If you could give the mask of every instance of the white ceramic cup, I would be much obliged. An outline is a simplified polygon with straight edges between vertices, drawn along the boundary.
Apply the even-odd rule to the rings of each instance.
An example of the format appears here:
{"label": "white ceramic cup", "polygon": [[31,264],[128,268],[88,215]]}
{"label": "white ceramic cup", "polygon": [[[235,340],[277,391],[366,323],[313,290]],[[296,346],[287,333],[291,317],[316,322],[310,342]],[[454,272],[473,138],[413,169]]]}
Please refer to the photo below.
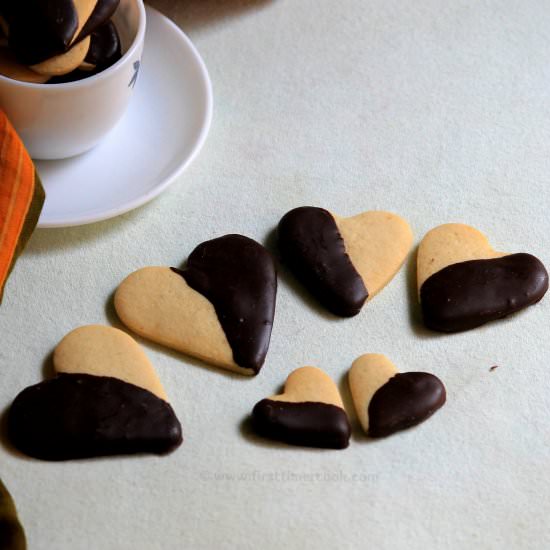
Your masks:
{"label": "white ceramic cup", "polygon": [[145,33],[145,9],[142,0],[121,0],[113,18],[122,42],[123,57],[111,67],[93,76],[78,81],[59,84],[37,84],[21,82],[0,75],[0,107],[5,111],[32,157],[36,159],[59,159],[74,156],[93,148],[116,124],[125,111],[138,76]]}

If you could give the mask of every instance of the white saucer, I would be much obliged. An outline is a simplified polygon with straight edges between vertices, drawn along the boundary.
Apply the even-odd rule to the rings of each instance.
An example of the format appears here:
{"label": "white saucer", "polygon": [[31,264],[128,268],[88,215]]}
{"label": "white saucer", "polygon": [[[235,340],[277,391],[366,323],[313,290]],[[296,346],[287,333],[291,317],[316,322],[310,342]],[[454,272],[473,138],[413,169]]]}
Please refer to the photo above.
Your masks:
{"label": "white saucer", "polygon": [[147,27],[141,73],[128,109],[123,118],[105,139],[93,150],[75,158],[58,161],[37,161],[36,166],[46,190],[47,197],[39,222],[38,227],[59,227],[85,224],[107,219],[136,208],[157,196],[189,165],[201,149],[209,130],[212,113],[212,89],[207,70],[198,52],[184,33],[172,22],[153,8],[147,7]]}

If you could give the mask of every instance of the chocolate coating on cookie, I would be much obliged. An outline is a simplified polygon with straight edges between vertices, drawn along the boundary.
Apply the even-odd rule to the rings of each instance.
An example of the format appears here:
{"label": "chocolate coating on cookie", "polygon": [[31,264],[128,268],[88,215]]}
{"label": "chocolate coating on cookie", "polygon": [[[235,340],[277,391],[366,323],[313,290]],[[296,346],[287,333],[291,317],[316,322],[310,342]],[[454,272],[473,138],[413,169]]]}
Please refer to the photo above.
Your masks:
{"label": "chocolate coating on cookie", "polygon": [[330,404],[315,402],[288,402],[277,400],[264,399],[255,405],[252,414],[253,426],[257,433],[262,436],[295,445],[325,448],[342,449],[348,446],[351,433],[351,428],[345,411],[340,407]]}
{"label": "chocolate coating on cookie", "polygon": [[120,38],[116,28],[110,20],[106,23],[94,31],[91,35],[90,48],[83,62],[92,68],[95,73],[103,70],[117,62],[121,57],[121,53]]}
{"label": "chocolate coating on cookie", "polygon": [[292,210],[283,216],[278,227],[278,242],[282,258],[296,276],[316,297],[322,304],[334,314],[345,317],[357,315],[369,295],[363,281],[346,252],[345,244],[332,215],[325,209],[314,207],[301,207]]}
{"label": "chocolate coating on cookie", "polygon": [[121,0],[98,0],[97,4],[79,34],[75,41],[76,42],[91,34],[104,25],[112,16],[116,10]]}
{"label": "chocolate coating on cookie", "polygon": [[121,45],[119,36],[115,26],[110,20],[92,33],[90,47],[84,62],[91,65],[97,69],[102,70],[110,66],[120,59],[121,55]]}
{"label": "chocolate coating on cookie", "polygon": [[27,546],[24,531],[18,519],[16,509],[12,497],[0,479],[0,549],[5,550],[25,550]]}
{"label": "chocolate coating on cookie", "polygon": [[77,81],[94,75],[108,68],[117,62],[122,57],[120,39],[115,26],[110,20],[91,34],[91,38],[90,47],[84,61],[86,69],[78,68],[64,75],[56,76],[48,80],[48,83],[55,84]]}
{"label": "chocolate coating on cookie", "polygon": [[36,65],[50,58],[66,52],[71,47],[91,34],[106,23],[115,11],[119,4],[119,0],[98,0],[91,14],[87,19],[76,38],[75,34],[79,28],[79,15],[73,0],[57,0],[53,1],[33,0],[6,0],[0,9],[0,13],[5,17],[9,28],[9,45],[19,62],[25,65]]}
{"label": "chocolate coating on cookie", "polygon": [[450,265],[430,276],[421,286],[420,297],[424,321],[427,327],[444,332],[455,332],[475,328],[485,323],[511,314],[539,301],[547,291],[549,282],[547,272],[543,264],[534,256],[524,253],[518,253],[497,258],[466,261]]}
{"label": "chocolate coating on cookie", "polygon": [[8,0],[2,6],[2,13],[9,24],[9,45],[20,63],[27,65],[34,65],[67,51],[78,28],[78,15],[72,0],[60,0],[44,2],[43,0]]}
{"label": "chocolate coating on cookie", "polygon": [[446,392],[443,383],[434,375],[423,372],[408,372],[395,375],[375,392],[368,406],[369,426],[369,436],[374,437],[383,437],[418,424],[428,418],[446,402]]}
{"label": "chocolate coating on cookie", "polygon": [[268,349],[274,317],[277,283],[276,268],[270,253],[262,246],[253,240],[241,235],[232,234],[204,242],[190,254],[185,270],[171,269],[183,277],[190,287],[204,296],[212,303],[233,353],[234,361],[238,366],[258,372],[263,364]]}
{"label": "chocolate coating on cookie", "polygon": [[25,389],[15,399],[9,411],[8,422],[9,437],[17,449],[30,456],[45,460],[63,460],[111,455],[142,453],[164,454],[173,450],[182,443],[181,426],[171,406],[147,390],[115,378],[82,374],[61,374],[56,377]]}

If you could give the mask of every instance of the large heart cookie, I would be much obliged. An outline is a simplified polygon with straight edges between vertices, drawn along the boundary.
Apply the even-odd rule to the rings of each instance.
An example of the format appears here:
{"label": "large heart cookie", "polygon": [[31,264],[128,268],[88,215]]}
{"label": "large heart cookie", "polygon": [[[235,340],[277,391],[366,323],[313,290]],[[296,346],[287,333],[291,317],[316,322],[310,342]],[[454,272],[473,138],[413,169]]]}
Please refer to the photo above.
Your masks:
{"label": "large heart cookie", "polygon": [[423,422],[445,403],[446,397],[445,387],[436,376],[423,372],[398,373],[397,369],[386,356],[379,354],[365,354],[354,361],[348,375],[349,385],[359,421],[367,434],[372,437],[383,437]]}
{"label": "large heart cookie", "polygon": [[255,405],[252,415],[254,427],[259,434],[266,437],[296,445],[340,449],[348,447],[351,430],[338,390],[331,378],[320,369],[313,367],[302,367],[292,372],[287,379],[283,394],[264,399]]}
{"label": "large heart cookie", "polygon": [[543,264],[534,256],[524,253],[509,254],[495,251],[481,232],[467,225],[454,223],[438,226],[427,233],[419,246],[417,264],[418,289],[425,325],[432,329],[445,332],[461,331],[477,327],[485,323],[511,314],[539,301],[548,290],[548,274]]}
{"label": "large heart cookie", "polygon": [[264,363],[269,344],[274,316],[277,284],[275,264],[269,252],[262,246],[251,239],[240,235],[228,235],[200,244],[189,257],[186,268],[182,270],[165,267],[150,267],[141,269],[129,275],[121,284],[115,293],[115,308],[123,323],[141,336],[224,368],[247,375],[257,374]]}
{"label": "large heart cookie", "polygon": [[412,245],[412,232],[406,221],[392,213],[376,211],[367,212],[348,218],[341,218],[321,208],[313,207],[301,207],[289,211],[281,220],[278,227],[279,247],[283,260],[294,273],[327,309],[337,315],[346,317],[356,315],[361,309],[366,300],[372,299],[393,277],[401,267]]}
{"label": "large heart cookie", "polygon": [[6,487],[0,479],[0,549],[5,550],[24,550],[27,548],[25,534],[18,517],[14,502]]}
{"label": "large heart cookie", "polygon": [[73,330],[60,342],[54,353],[54,368],[57,373],[56,377],[25,389],[15,399],[9,411],[8,426],[10,438],[16,447],[27,455],[46,460],[63,460],[98,456],[147,452],[161,454],[174,450],[182,443],[181,427],[150,362],[136,342],[122,331],[109,327],[90,325]]}
{"label": "large heart cookie", "polygon": [[54,351],[53,360],[54,371],[58,374],[82,374],[107,377],[114,377],[149,391],[164,401],[168,401],[166,393],[151,363],[137,342],[123,331],[102,325],[89,325],[75,329],[62,339]]}

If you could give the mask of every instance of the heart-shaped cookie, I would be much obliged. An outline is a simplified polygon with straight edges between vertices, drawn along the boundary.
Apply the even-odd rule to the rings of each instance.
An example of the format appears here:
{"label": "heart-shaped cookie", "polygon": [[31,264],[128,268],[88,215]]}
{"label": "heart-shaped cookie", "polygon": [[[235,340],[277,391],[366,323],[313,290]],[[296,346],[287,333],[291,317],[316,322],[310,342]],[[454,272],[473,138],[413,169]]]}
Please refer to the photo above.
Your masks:
{"label": "heart-shaped cookie", "polygon": [[25,534],[18,517],[15,505],[12,498],[4,484],[0,481],[0,549],[7,550],[25,550],[27,547]]}
{"label": "heart-shaped cookie", "polygon": [[114,377],[149,391],[164,401],[168,401],[166,393],[151,363],[137,342],[123,331],[114,328],[101,325],[87,325],[74,330],[64,337],[54,350],[53,359],[54,371],[58,374],[82,374],[107,377]]}
{"label": "heart-shaped cookie", "polygon": [[417,266],[418,291],[425,325],[432,329],[445,332],[454,332],[467,330],[518,311],[539,301],[548,290],[548,274],[543,264],[534,256],[524,253],[509,254],[495,251],[481,232],[467,225],[453,223],[439,226],[428,232],[420,244],[418,251]]}
{"label": "heart-shaped cookie", "polygon": [[257,374],[264,363],[268,348],[274,316],[277,284],[276,269],[272,257],[265,248],[251,239],[240,235],[228,235],[200,244],[189,257],[186,268],[182,270],[165,267],[150,267],[141,269],[129,275],[121,284],[115,294],[115,308],[123,323],[141,336],[224,368],[247,375]]}
{"label": "heart-shaped cookie", "polygon": [[387,357],[381,354],[365,354],[354,361],[348,375],[349,385],[359,421],[367,434],[372,437],[383,437],[423,422],[445,403],[446,397],[445,387],[436,376],[423,372],[398,373],[397,369]]}
{"label": "heart-shaped cookie", "polygon": [[296,445],[340,449],[348,447],[351,429],[338,389],[330,377],[318,368],[307,366],[293,371],[287,378],[283,394],[264,399],[255,405],[252,414],[253,424],[257,432],[262,436]]}
{"label": "heart-shaped cookie", "polygon": [[148,452],[162,454],[172,451],[182,443],[181,426],[149,361],[137,343],[128,335],[117,329],[96,325],[90,325],[73,330],[60,343],[54,352],[54,369],[58,373],[56,377],[25,389],[15,399],[9,411],[8,428],[10,439],[17,448],[27,455],[46,460],[63,460],[110,455]]}
{"label": "heart-shaped cookie", "polygon": [[357,315],[366,301],[372,299],[393,277],[401,267],[412,245],[412,232],[406,221],[392,213],[377,211],[365,212],[349,218],[339,217],[322,208],[312,207],[301,207],[292,210],[283,216],[278,227],[278,241],[282,259],[302,282],[328,310],[337,315],[345,317]]}

